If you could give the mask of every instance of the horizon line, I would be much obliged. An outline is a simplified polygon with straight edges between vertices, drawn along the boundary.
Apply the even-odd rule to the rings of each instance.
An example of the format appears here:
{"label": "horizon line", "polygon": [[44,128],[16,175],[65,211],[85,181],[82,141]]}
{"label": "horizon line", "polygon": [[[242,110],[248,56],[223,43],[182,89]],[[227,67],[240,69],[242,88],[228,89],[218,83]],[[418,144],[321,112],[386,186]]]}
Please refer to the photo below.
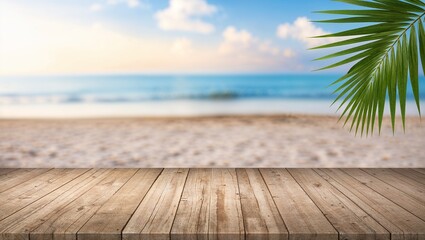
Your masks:
{"label": "horizon line", "polygon": [[235,75],[244,76],[267,75],[342,75],[346,73],[326,73],[324,72],[320,73],[311,71],[313,72],[201,72],[140,72],[126,72],[110,73],[106,72],[104,73],[100,72],[96,73],[68,73],[36,74],[8,74],[4,75],[0,74],[0,78],[15,77],[51,77],[84,76],[132,76],[130,75],[139,76],[143,75],[148,76],[150,75],[155,76],[173,76],[171,75],[180,76],[216,76]]}

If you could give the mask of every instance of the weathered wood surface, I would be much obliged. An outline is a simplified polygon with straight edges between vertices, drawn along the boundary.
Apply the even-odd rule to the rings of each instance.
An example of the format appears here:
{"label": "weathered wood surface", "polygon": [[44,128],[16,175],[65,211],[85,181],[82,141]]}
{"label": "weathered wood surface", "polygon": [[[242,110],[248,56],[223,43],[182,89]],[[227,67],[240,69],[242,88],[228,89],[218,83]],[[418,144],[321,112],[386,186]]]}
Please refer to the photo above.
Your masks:
{"label": "weathered wood surface", "polygon": [[315,239],[425,239],[425,171],[421,169],[0,169],[0,239],[54,240],[63,239],[87,240],[154,239],[190,239],[292,239],[296,240]]}

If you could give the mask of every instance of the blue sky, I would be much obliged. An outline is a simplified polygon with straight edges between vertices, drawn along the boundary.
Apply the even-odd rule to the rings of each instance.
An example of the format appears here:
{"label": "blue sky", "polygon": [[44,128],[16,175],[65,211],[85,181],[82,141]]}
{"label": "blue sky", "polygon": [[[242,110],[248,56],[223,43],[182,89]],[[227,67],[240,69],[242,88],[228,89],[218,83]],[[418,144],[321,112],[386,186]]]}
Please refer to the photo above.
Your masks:
{"label": "blue sky", "polygon": [[326,0],[269,1],[253,0],[234,1],[224,0],[65,0],[58,1],[49,0],[15,0],[8,3],[0,2],[0,75],[40,74],[121,73],[157,73],[180,72],[190,73],[265,72],[290,72],[305,73],[326,63],[318,63],[310,61],[324,52],[308,51],[307,48],[333,40],[310,40],[309,36],[343,30],[342,26],[311,23],[310,21],[328,17],[312,12],[318,10],[345,8],[344,4]]}

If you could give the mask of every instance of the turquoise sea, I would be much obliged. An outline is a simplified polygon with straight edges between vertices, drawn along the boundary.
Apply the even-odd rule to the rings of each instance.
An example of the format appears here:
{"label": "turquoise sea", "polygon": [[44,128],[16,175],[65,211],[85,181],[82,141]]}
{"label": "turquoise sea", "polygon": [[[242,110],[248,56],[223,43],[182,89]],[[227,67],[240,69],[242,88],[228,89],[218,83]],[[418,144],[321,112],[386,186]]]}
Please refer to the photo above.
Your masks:
{"label": "turquoise sea", "polygon": [[[54,76],[0,77],[0,117],[4,118],[25,117],[97,117],[133,116],[216,115],[239,114],[270,114],[293,113],[318,114],[335,114],[336,106],[329,107],[335,97],[332,93],[336,86],[329,86],[339,75],[260,75],[242,75],[232,74],[230,75],[97,75],[75,76]],[[409,88],[408,97],[408,114],[415,114],[412,92]],[[421,84],[421,98],[425,98],[425,85]],[[425,80],[422,76],[421,83]]]}

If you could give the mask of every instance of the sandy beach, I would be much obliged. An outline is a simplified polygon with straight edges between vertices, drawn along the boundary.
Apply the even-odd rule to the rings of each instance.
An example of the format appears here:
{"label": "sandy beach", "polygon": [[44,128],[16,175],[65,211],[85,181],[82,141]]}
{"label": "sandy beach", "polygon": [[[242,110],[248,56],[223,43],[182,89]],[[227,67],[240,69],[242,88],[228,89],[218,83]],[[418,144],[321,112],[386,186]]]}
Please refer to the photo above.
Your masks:
{"label": "sandy beach", "polygon": [[383,127],[382,135],[366,138],[356,137],[345,128],[332,116],[280,115],[282,116],[207,117],[197,118],[151,118],[56,120],[0,120],[0,167],[187,167],[425,167],[425,150],[423,146],[425,134],[425,125],[417,118],[408,118],[406,133],[399,129],[393,137],[388,118]]}

